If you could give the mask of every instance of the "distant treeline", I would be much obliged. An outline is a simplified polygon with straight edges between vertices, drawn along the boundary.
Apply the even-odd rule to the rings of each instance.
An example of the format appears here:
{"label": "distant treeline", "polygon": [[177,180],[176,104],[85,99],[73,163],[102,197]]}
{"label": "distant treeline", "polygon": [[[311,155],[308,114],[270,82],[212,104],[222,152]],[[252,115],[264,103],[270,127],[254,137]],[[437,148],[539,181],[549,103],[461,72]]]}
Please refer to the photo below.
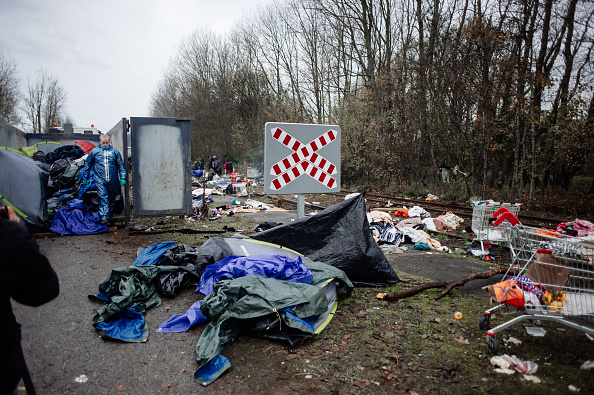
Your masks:
{"label": "distant treeline", "polygon": [[593,176],[592,144],[594,119],[594,7],[592,1],[576,0],[350,0],[287,0],[258,10],[242,21],[225,38],[201,29],[181,42],[152,99],[152,116],[192,117],[193,157],[216,155],[234,160],[262,162],[265,122],[334,123],[342,128],[342,185],[391,190],[405,189],[413,185],[437,185],[439,166],[457,166],[469,176],[452,181],[463,185],[464,193],[484,196],[493,187],[509,198],[542,199],[551,188],[568,190],[573,176]]}

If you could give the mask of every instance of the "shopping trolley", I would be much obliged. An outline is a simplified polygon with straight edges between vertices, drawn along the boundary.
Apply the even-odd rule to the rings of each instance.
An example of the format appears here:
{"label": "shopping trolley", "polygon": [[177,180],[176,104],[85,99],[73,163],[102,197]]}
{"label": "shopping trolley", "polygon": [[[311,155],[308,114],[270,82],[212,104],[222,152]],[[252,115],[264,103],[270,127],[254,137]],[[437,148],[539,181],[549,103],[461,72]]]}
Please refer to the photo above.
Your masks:
{"label": "shopping trolley", "polygon": [[472,231],[476,234],[476,238],[473,240],[480,241],[482,251],[484,252],[485,242],[494,243],[507,242],[504,229],[493,226],[490,220],[492,216],[499,208],[504,207],[515,216],[517,217],[520,210],[521,204],[517,203],[513,204],[507,203],[492,203],[486,202],[485,204],[475,205],[473,208],[472,224],[471,225]]}
{"label": "shopping trolley", "polygon": [[[514,214],[502,207],[492,214],[493,226],[499,226],[504,221],[505,234],[509,241],[512,262],[501,283],[489,287],[490,295],[500,304],[484,312],[479,324],[480,329],[486,330],[488,351],[494,354],[498,352],[498,344],[495,337],[498,332],[524,320],[552,321],[594,336],[594,242],[582,238],[569,236],[537,228],[522,225]],[[511,305],[524,313],[489,330],[491,318],[494,312],[510,307]]]}

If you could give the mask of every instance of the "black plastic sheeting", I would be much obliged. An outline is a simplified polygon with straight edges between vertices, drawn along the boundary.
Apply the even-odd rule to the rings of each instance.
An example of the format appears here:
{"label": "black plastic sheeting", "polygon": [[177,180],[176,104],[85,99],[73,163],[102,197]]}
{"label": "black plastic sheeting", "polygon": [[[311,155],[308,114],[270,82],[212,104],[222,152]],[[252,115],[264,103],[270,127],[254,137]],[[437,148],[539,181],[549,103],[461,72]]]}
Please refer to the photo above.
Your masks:
{"label": "black plastic sheeting", "polygon": [[277,244],[296,251],[306,256],[311,260],[325,263],[343,270],[355,286],[385,286],[399,282],[399,278],[370,234],[365,205],[364,194],[355,197],[333,205],[314,216],[304,218],[286,225],[280,226],[252,235],[254,239]]}

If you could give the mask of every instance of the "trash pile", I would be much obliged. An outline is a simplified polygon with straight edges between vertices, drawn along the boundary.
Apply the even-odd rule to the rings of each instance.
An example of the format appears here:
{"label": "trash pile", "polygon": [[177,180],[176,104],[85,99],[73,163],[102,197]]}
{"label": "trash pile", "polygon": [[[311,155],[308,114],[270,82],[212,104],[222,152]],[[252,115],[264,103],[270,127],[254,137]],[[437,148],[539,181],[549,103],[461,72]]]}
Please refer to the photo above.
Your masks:
{"label": "trash pile", "polygon": [[198,369],[194,375],[196,382],[207,385],[215,380],[230,366],[229,359],[219,354],[241,334],[285,341],[292,347],[322,331],[330,321],[337,307],[340,292],[349,293],[354,286],[386,286],[401,281],[369,234],[364,199],[360,197],[334,205],[314,216],[304,218],[287,225],[275,226],[256,234],[252,238],[240,235],[226,238],[210,238],[201,248],[167,242],[157,243],[139,251],[133,265],[113,270],[99,285],[99,292],[88,299],[103,305],[93,312],[93,325],[102,338],[130,342],[147,342],[149,330],[145,326],[144,314],[149,308],[160,305],[162,296],[174,297],[182,287],[196,287],[197,298],[185,313],[173,315],[157,329],[158,333],[180,332],[202,323],[206,325],[196,345]]}
{"label": "trash pile", "polygon": [[[11,206],[33,231],[49,231],[64,234],[87,234],[107,232],[109,227],[101,224],[101,219],[97,211],[99,200],[96,187],[94,184],[91,169],[90,184],[82,185],[83,170],[86,157],[96,145],[87,141],[78,141],[71,145],[61,145],[57,143],[47,142],[16,150],[0,146],[0,161],[2,165],[0,171],[0,197],[2,204]],[[120,214],[124,208],[123,200],[117,195],[113,214]],[[37,150],[40,144],[44,144],[44,151]],[[53,150],[48,148],[55,145]]]}
{"label": "trash pile", "polygon": [[387,212],[374,210],[367,213],[367,216],[373,238],[383,251],[388,252],[403,250],[407,248],[406,246],[399,247],[402,244],[413,244],[413,249],[422,250],[430,250],[432,249],[445,252],[450,252],[449,248],[441,245],[439,241],[432,237],[425,231],[426,229],[433,232],[452,232],[462,224],[464,220],[451,212],[445,213],[436,218],[432,218],[428,212],[419,206],[415,206],[409,209],[405,207],[396,210],[394,214],[394,218]]}

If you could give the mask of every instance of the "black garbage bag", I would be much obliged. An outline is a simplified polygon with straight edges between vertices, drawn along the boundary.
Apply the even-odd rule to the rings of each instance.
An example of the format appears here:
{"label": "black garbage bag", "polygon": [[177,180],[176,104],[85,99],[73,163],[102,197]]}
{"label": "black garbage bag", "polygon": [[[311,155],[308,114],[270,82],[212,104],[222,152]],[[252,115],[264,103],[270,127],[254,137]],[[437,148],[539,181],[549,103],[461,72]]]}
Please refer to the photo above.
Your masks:
{"label": "black garbage bag", "polygon": [[278,226],[282,225],[282,223],[278,223],[271,221],[267,221],[260,224],[253,229],[257,232],[261,232]]}
{"label": "black garbage bag", "polygon": [[286,225],[280,226],[252,235],[254,239],[277,244],[296,251],[315,261],[320,261],[343,270],[355,286],[385,286],[399,282],[399,278],[370,234],[365,205],[364,194],[358,196],[333,205],[314,216],[304,218]]}
{"label": "black garbage bag", "polygon": [[214,263],[222,258],[215,260],[215,256],[206,251],[204,251],[200,248],[179,244],[166,251],[158,260],[156,266],[179,266],[181,271],[168,273],[159,276],[157,283],[158,292],[162,295],[168,297],[175,297],[179,290],[193,284],[197,284],[208,265]]}
{"label": "black garbage bag", "polygon": [[188,265],[188,267],[184,266],[180,266],[180,271],[163,274],[159,277],[157,283],[156,281],[157,290],[163,297],[174,298],[181,289],[198,284],[200,277],[197,277],[192,271],[194,265]]}
{"label": "black garbage bag", "polygon": [[84,151],[80,146],[76,145],[66,145],[58,148],[53,151],[46,154],[45,158],[47,163],[52,163],[59,159],[64,159],[68,158],[77,159],[85,155]]}

